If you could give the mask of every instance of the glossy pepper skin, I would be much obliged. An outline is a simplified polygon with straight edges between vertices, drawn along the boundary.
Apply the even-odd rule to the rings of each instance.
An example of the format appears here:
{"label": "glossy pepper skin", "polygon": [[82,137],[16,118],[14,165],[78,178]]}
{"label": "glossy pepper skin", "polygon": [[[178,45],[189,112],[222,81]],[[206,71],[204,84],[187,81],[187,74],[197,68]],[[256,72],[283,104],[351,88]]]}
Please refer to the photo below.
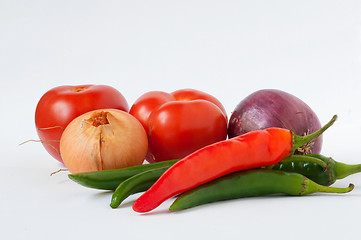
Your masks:
{"label": "glossy pepper skin", "polygon": [[[119,184],[119,185],[113,193],[110,206],[113,208],[117,208],[127,197],[135,193],[136,193],[148,190],[158,179],[170,166],[165,167],[152,169],[142,172],[131,177]],[[310,157],[306,159],[302,158],[300,161],[311,163],[318,165],[320,165],[322,169],[327,167],[326,163],[316,158]],[[291,157],[282,160],[280,161],[286,163],[290,161],[299,161],[298,158],[294,159]]]}
{"label": "glossy pepper skin", "polygon": [[180,210],[189,208],[208,203],[226,200],[233,199],[279,193],[295,196],[301,196],[317,192],[340,193],[350,192],[355,187],[351,184],[345,188],[337,188],[320,185],[307,178],[300,174],[267,169],[254,169],[235,173],[217,179],[200,186],[184,193],[177,198],[169,208],[172,211]]}
{"label": "glossy pepper skin", "polygon": [[[320,154],[310,154],[308,155],[295,155],[291,156],[291,161],[286,162],[281,162],[273,166],[272,169],[285,171],[288,172],[294,172],[299,173],[312,180],[322,185],[328,186],[334,183],[336,180],[344,178],[352,174],[356,173],[361,172],[361,164],[350,165],[335,161],[331,157],[327,157]],[[308,161],[310,157],[313,157],[319,159],[327,164],[325,168],[317,164]],[[292,161],[293,160],[297,159],[297,161]]]}
{"label": "glossy pepper skin", "polygon": [[337,116],[334,116],[330,122],[317,131],[309,135],[301,137],[293,134],[290,130],[279,128],[272,128],[250,132],[243,135],[207,146],[187,156],[176,163],[172,166],[142,195],[133,203],[133,210],[137,212],[147,212],[152,210],[158,206],[164,201],[169,198],[198,186],[212,180],[233,172],[273,165],[290,155],[299,147],[322,134],[336,120]]}
{"label": "glossy pepper skin", "polygon": [[[131,178],[134,176],[154,169],[163,168],[168,168],[178,161],[179,159],[174,160],[170,160],[156,163],[146,164],[138,166],[134,166],[120,169],[107,170],[91,172],[84,173],[70,174],[68,176],[70,179],[79,184],[86,187],[104,190],[113,190],[117,189],[118,185],[127,180],[134,182],[139,181],[139,178]],[[323,169],[327,167],[327,162],[318,159],[307,157],[307,159],[298,159],[298,161],[302,161],[302,164],[307,163],[313,163],[315,166],[319,165],[322,172],[323,172]],[[153,176],[145,175],[149,177],[148,181],[151,186],[161,175],[159,171],[156,180]],[[282,163],[297,160],[292,157],[292,158],[281,160]],[[132,183],[132,186],[136,187],[136,183]],[[121,191],[118,190],[117,193],[122,194]],[[144,181],[144,176],[141,180]],[[278,164],[274,166],[278,167]],[[286,166],[286,164],[283,165]]]}

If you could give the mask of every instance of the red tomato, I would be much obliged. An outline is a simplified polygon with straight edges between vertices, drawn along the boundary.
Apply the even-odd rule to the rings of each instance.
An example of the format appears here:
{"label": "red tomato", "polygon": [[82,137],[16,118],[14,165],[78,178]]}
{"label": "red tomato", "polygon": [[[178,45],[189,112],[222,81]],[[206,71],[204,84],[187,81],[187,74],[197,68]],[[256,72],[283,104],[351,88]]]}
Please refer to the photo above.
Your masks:
{"label": "red tomato", "polygon": [[129,112],[141,122],[148,135],[149,145],[148,154],[146,158],[148,162],[156,162],[184,157],[192,152],[205,146],[226,139],[227,133],[227,115],[225,110],[221,103],[214,97],[206,93],[197,90],[189,89],[184,89],[169,93],[158,91],[154,91],[146,93],[136,100]]}
{"label": "red tomato", "polygon": [[59,151],[59,143],[62,133],[67,125],[75,118],[87,112],[98,109],[111,108],[122,110],[127,112],[129,108],[127,101],[119,91],[109,86],[101,85],[82,85],[80,86],[62,86],[56,87],[50,90],[43,95],[37,105],[35,115],[35,123],[37,130],[37,132],[46,150],[56,159],[62,163],[62,160]]}

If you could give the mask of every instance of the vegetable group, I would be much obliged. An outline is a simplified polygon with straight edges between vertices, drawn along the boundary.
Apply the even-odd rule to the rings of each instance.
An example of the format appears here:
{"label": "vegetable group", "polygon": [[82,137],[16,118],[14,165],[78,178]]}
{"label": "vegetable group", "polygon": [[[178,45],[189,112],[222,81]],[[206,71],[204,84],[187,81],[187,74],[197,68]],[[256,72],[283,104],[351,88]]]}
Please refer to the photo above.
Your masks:
{"label": "vegetable group", "polygon": [[167,199],[188,190],[214,179],[233,172],[272,165],[277,163],[294,152],[298,148],[322,134],[336,119],[335,115],[330,122],[312,134],[305,136],[297,136],[287,129],[275,128],[271,128],[255,131],[227,140],[216,143],[203,148],[187,156],[176,163],[171,167],[158,179],[156,183],[135,201],[132,208],[137,212],[146,212],[151,211]]}
{"label": "vegetable group", "polygon": [[[111,190],[115,190],[112,196],[111,203],[112,208],[118,207],[129,195],[148,190],[164,172],[178,160],[167,161],[120,169],[100,171],[87,173],[69,174],[69,178],[78,183],[84,186],[98,189]],[[356,173],[361,172],[361,164],[351,165],[334,161],[332,158],[317,154],[311,154],[309,155],[292,155],[284,159],[277,164],[271,166],[270,169],[298,173],[321,185],[328,186],[335,182],[337,179],[341,179]]]}
{"label": "vegetable group", "polygon": [[[63,86],[52,89],[43,96],[37,106],[35,120],[40,138],[47,150],[67,167],[70,179],[86,187],[113,191],[110,206],[115,209],[130,195],[140,192],[144,192],[133,204],[133,210],[141,213],[153,210],[168,198],[179,195],[170,207],[171,211],[184,209],[211,202],[243,197],[280,193],[291,195],[304,195],[316,192],[345,193],[353,189],[353,183],[345,188],[329,187],[337,180],[361,171],[361,164],[350,165],[335,161],[320,154],[322,143],[322,133],[334,123],[336,115],[322,128],[317,116],[304,102],[292,95],[278,90],[267,89],[255,92],[239,103],[233,113],[228,124],[226,111],[220,102],[209,94],[193,89],[184,89],[169,93],[158,91],[147,92],[137,99],[129,112],[127,102],[117,90],[107,86],[84,85],[84,86]],[[150,163],[143,164],[144,159]]]}

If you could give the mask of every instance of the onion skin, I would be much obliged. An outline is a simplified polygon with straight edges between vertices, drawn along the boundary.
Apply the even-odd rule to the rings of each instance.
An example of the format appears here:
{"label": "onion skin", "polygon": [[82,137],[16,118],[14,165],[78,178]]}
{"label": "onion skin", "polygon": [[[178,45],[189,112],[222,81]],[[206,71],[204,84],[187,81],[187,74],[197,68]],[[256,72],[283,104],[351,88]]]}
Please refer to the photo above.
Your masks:
{"label": "onion skin", "polygon": [[[278,127],[292,130],[297,135],[303,136],[303,135],[312,133],[321,127],[320,121],[315,113],[308,105],[298,98],[290,94],[280,90],[272,89],[264,89],[255,92],[248,96],[237,105],[230,118],[228,129],[228,137],[231,138],[244,134],[251,131],[263,129],[271,127]],[[322,135],[317,138],[305,149],[299,151],[298,154],[320,153],[322,146]]]}
{"label": "onion skin", "polygon": [[60,152],[65,165],[71,173],[89,172],[112,169],[116,169],[138,165],[142,164],[146,155],[148,147],[148,141],[146,133],[143,127],[139,121],[128,113],[120,110],[112,109],[102,109],[86,113],[72,120],[66,128],[60,140]]}

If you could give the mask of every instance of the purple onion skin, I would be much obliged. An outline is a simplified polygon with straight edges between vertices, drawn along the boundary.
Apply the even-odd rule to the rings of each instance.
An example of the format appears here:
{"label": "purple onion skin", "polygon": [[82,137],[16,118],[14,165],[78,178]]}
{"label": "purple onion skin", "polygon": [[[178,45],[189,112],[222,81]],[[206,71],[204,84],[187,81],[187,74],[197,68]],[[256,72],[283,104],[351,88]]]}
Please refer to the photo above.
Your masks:
{"label": "purple onion skin", "polygon": [[[301,136],[312,133],[321,127],[320,121],[312,109],[308,105],[298,98],[290,94],[280,90],[270,89],[265,89],[254,92],[239,103],[230,117],[228,129],[228,137],[231,138],[241,135],[254,130],[258,130],[273,127],[278,127],[292,130],[297,135]],[[305,153],[320,153],[322,146],[322,134],[309,146],[310,150]]]}

